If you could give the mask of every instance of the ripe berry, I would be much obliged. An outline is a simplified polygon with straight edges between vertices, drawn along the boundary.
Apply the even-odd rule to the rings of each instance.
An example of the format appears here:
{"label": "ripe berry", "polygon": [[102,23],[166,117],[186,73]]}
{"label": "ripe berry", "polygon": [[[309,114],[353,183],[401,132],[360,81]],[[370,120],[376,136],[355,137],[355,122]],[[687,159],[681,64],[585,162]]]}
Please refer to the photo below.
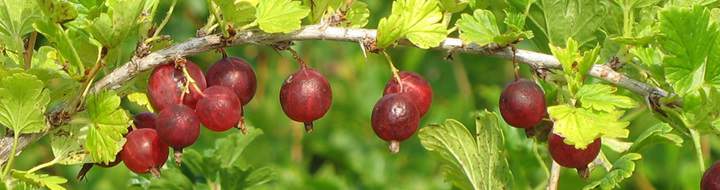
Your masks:
{"label": "ripe berry", "polygon": [[290,76],[285,80],[280,92],[280,103],[285,114],[293,120],[300,122],[304,122],[306,131],[310,133],[313,129],[313,125],[312,122],[320,118],[326,114],[331,105],[332,93],[329,83],[325,77],[315,70],[303,65],[300,70]]}
{"label": "ripe berry", "polygon": [[133,123],[135,127],[135,128],[139,129],[140,128],[149,128],[156,129],[155,124],[157,117],[158,116],[154,113],[148,112],[143,112],[138,114],[133,117]]}
{"label": "ripe berry", "polygon": [[199,89],[195,89],[192,84],[188,86],[190,93],[183,95],[183,90],[187,82],[187,80],[180,66],[176,66],[174,62],[169,63],[157,66],[153,71],[148,81],[148,85],[147,90],[150,103],[156,111],[161,111],[165,108],[171,105],[182,103],[194,109],[196,103],[201,97],[201,91],[205,89],[207,85],[205,79],[204,75],[198,66],[188,60],[184,64],[187,69],[189,74],[196,83]]}
{"label": "ripe berry", "polygon": [[178,165],[181,161],[182,149],[193,144],[198,138],[200,130],[200,122],[194,110],[184,105],[177,104],[169,107],[160,112],[157,119],[156,124],[158,134],[161,140],[171,146],[175,152],[175,160]]}
{"label": "ripe berry", "polygon": [[246,105],[255,95],[257,83],[256,80],[256,76],[251,66],[243,59],[235,57],[227,57],[218,61],[208,69],[206,78],[208,86],[216,86],[218,85],[227,87],[234,91],[241,101],[242,105]]}
{"label": "ripe berry", "polygon": [[[421,118],[428,111],[431,105],[432,101],[432,89],[427,81],[418,74],[413,72],[400,71],[399,74],[400,79],[402,82],[402,92],[407,92],[410,97],[415,100],[416,106],[417,104],[419,109]],[[385,87],[383,95],[401,92],[401,85],[394,76],[388,82]]]}
{"label": "ripe berry", "polygon": [[716,190],[720,189],[720,162],[715,162],[711,167],[706,170],[701,180],[701,190]]}
{"label": "ripe berry", "polygon": [[196,106],[196,112],[199,119],[204,126],[213,131],[225,131],[237,125],[240,120],[242,110],[241,103],[237,96],[230,88],[222,86],[211,86],[203,91],[204,97],[199,100]]}
{"label": "ripe berry", "polygon": [[406,93],[395,93],[383,96],[375,105],[371,117],[372,125],[373,129],[377,136],[386,141],[390,142],[389,150],[393,153],[399,152],[399,143],[413,135],[416,131],[418,127],[420,118],[420,113],[417,109],[416,105],[410,95]]}
{"label": "ripe berry", "polygon": [[136,173],[141,174],[149,172],[156,176],[160,174],[158,169],[164,164],[168,156],[168,145],[161,141],[158,135],[154,129],[143,128],[141,129],[134,130],[127,134],[127,140],[120,154],[121,159],[130,170]]}
{"label": "ripe berry", "polygon": [[500,97],[499,109],[504,120],[512,126],[520,128],[531,128],[541,122],[546,113],[546,107],[544,93],[538,85],[531,81],[523,79],[519,79],[512,82],[506,86]]}
{"label": "ripe berry", "polygon": [[587,177],[588,172],[587,169],[588,164],[594,160],[599,153],[601,146],[601,138],[596,139],[593,143],[589,144],[585,149],[576,149],[573,145],[569,145],[564,142],[564,139],[565,138],[553,133],[548,137],[548,143],[549,149],[551,156],[559,165],[570,168],[576,168],[579,174],[583,177]]}

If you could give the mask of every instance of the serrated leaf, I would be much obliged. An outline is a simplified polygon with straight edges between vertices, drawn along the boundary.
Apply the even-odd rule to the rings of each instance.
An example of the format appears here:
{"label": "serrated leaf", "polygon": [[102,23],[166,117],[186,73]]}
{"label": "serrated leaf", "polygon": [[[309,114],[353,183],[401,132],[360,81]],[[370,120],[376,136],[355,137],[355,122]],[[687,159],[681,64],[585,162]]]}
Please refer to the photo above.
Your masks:
{"label": "serrated leaf", "polygon": [[588,84],[581,87],[576,94],[576,96],[580,102],[583,108],[588,108],[600,111],[611,112],[617,109],[622,108],[631,108],[637,105],[635,103],[631,98],[624,96],[614,94],[617,90],[616,88],[608,85],[600,84]]}
{"label": "serrated leaf", "polygon": [[50,100],[48,90],[44,88],[43,82],[33,75],[22,73],[15,73],[10,76],[4,77],[0,81],[0,125],[4,126],[12,130],[16,136],[23,134],[35,133],[43,131],[47,128],[46,121],[44,114]]}
{"label": "serrated leaf", "polygon": [[328,11],[331,8],[338,9],[345,2],[342,0],[303,0],[304,4],[311,9],[311,13],[309,14],[308,18],[311,23],[318,23],[324,16]]}
{"label": "serrated leaf", "polygon": [[663,143],[669,143],[681,148],[684,141],[682,137],[673,133],[672,132],[673,128],[666,123],[659,123],[647,129],[635,140],[629,150],[631,152],[637,152],[648,146],[652,144]]}
{"label": "serrated leaf", "polygon": [[259,2],[256,0],[213,0],[214,3],[218,5],[222,14],[223,19],[227,22],[234,26],[234,28],[239,28],[245,25],[252,23],[255,19],[256,10],[255,7]]}
{"label": "serrated leaf", "polygon": [[70,165],[85,163],[89,161],[87,156],[88,152],[83,148],[83,144],[86,140],[87,134],[87,128],[84,128],[80,125],[75,125],[71,124],[59,128],[50,134],[50,138],[51,148],[54,156],[58,161],[59,164]]}
{"label": "serrated leaf", "polygon": [[50,0],[36,0],[37,3],[45,16],[45,17],[49,18],[52,23],[64,23],[74,19],[78,16],[77,10],[76,9],[71,2],[66,1]]}
{"label": "serrated leaf", "polygon": [[443,11],[444,12],[454,13],[462,11],[467,7],[468,3],[468,1],[466,0],[439,0],[440,4],[439,4]]}
{"label": "serrated leaf", "polygon": [[529,14],[531,28],[536,37],[532,39],[543,49],[548,50],[546,44],[565,44],[567,39],[572,38],[578,41],[578,47],[589,45],[597,40],[595,33],[600,27],[607,15],[608,3],[604,1],[570,0],[538,0],[531,8]]}
{"label": "serrated leaf", "polygon": [[51,190],[64,190],[66,189],[60,185],[67,182],[67,179],[57,176],[51,176],[47,174],[43,174],[29,173],[25,171],[21,171],[12,169],[12,177],[24,183],[29,184],[36,187],[42,187],[47,188]]}
{"label": "serrated leaf", "polygon": [[643,157],[639,154],[635,153],[629,153],[624,155],[615,161],[611,170],[602,178],[598,180],[592,182],[584,187],[585,190],[600,188],[603,189],[612,189],[620,187],[620,184],[622,181],[631,177],[635,169],[635,161],[639,160]]}
{"label": "serrated leaf", "polygon": [[363,2],[359,1],[354,1],[350,7],[346,14],[346,20],[341,23],[341,27],[342,26],[353,28],[361,28],[365,26],[369,21],[370,11],[367,4]]}
{"label": "serrated leaf", "polygon": [[571,93],[575,93],[582,85],[588,73],[595,63],[599,61],[600,48],[598,47],[588,51],[580,51],[580,46],[574,39],[568,39],[565,48],[558,47],[550,44],[551,53],[557,58],[561,65]]}
{"label": "serrated leaf", "polygon": [[716,87],[720,87],[720,55],[716,52],[720,52],[720,41],[718,38],[719,29],[716,23],[710,22],[709,11],[702,7],[696,6],[693,8],[670,7],[663,10],[660,15],[660,23],[661,31],[664,35],[659,41],[663,50],[667,55],[664,60],[666,79],[680,96],[690,93],[699,89],[706,85],[712,85]]}
{"label": "serrated leaf", "polygon": [[460,122],[450,119],[439,125],[432,125],[421,129],[418,135],[423,146],[443,160],[444,165],[443,170],[445,175],[448,180],[461,189],[503,189],[508,182],[508,167],[506,159],[502,153],[503,141],[502,133],[498,127],[497,120],[497,116],[493,113],[485,111],[479,114],[476,120],[477,130],[478,130],[476,139],[470,133]]}
{"label": "serrated leaf", "polygon": [[[64,30],[59,24],[41,21],[34,23],[34,28],[43,35],[62,56],[70,64],[67,64],[66,68],[71,77],[75,78],[79,78],[83,76],[85,71],[85,65],[90,65],[94,64],[96,60],[89,61],[85,61],[80,57],[78,48],[75,44],[80,43],[84,42],[72,40],[77,38],[71,38],[69,32]],[[83,57],[93,59],[92,55],[83,56]],[[76,34],[80,35],[80,33],[75,32],[72,34]],[[88,41],[87,36],[83,40]],[[95,49],[99,49],[99,47],[95,47]],[[69,30],[74,31],[74,28]]]}
{"label": "serrated leaf", "polygon": [[33,31],[32,24],[34,22],[40,18],[41,14],[37,8],[35,1],[29,0],[0,0],[0,42],[0,49],[4,48],[11,51],[19,54],[23,52],[24,48],[23,36]]}
{"label": "serrated leaf", "polygon": [[575,148],[584,149],[596,139],[601,137],[624,138],[628,136],[629,132],[626,128],[630,123],[626,121],[619,121],[620,116],[622,116],[622,112],[618,111],[610,112],[593,111],[585,108],[577,108],[564,104],[548,107],[548,112],[554,123],[553,131],[557,134],[564,137],[566,144],[574,145]]}
{"label": "serrated leaf", "polygon": [[104,47],[113,48],[117,46],[130,35],[131,32],[135,31],[139,23],[138,21],[145,4],[145,0],[108,0],[105,4],[107,5],[108,9],[106,13],[99,14],[100,16],[91,21],[87,21],[87,25],[86,29],[92,34],[93,38],[100,42]]}
{"label": "serrated leaf", "polygon": [[443,16],[439,9],[437,1],[433,0],[398,0],[393,3],[391,15],[380,20],[378,27],[377,44],[378,48],[385,48],[389,46],[399,39],[403,37],[407,38],[413,44],[420,48],[425,49],[438,46],[446,37],[447,33],[447,28],[442,22]]}
{"label": "serrated leaf", "polygon": [[301,25],[301,20],[309,14],[310,10],[298,1],[288,0],[261,0],[258,5],[256,15],[256,21],[258,24],[260,29],[269,33],[288,33],[300,29]]}
{"label": "serrated leaf", "polygon": [[129,101],[145,108],[150,112],[153,112],[153,109],[146,94],[144,93],[139,92],[135,92],[128,95],[127,96],[127,97]]}
{"label": "serrated leaf", "polygon": [[499,29],[497,25],[495,17],[493,13],[487,10],[478,9],[474,11],[472,16],[468,14],[462,14],[456,25],[458,26],[460,33],[460,37],[463,41],[475,43],[482,46],[486,45],[493,42],[495,37],[500,35]]}
{"label": "serrated leaf", "polygon": [[124,142],[123,134],[127,133],[127,128],[129,124],[130,120],[125,111],[120,107],[120,98],[114,92],[108,91],[98,93],[89,95],[86,100],[86,110],[78,114],[73,119],[73,123],[88,126],[87,139],[85,142],[84,147],[89,153],[94,162],[110,162],[115,160],[115,156],[121,149]]}

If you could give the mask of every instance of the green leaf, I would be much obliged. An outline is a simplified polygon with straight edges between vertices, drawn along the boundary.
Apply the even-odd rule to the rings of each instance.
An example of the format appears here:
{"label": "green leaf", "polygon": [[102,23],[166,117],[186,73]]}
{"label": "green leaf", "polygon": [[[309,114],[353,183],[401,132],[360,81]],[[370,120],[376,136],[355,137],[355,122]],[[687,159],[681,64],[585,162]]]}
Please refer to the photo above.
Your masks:
{"label": "green leaf", "polygon": [[579,101],[583,108],[587,108],[600,111],[610,112],[614,111],[619,108],[631,108],[637,105],[635,103],[631,98],[624,96],[614,94],[617,90],[615,87],[607,85],[601,84],[588,84],[581,87],[576,94]]}
{"label": "green leaf", "polygon": [[547,49],[546,44],[565,44],[567,39],[572,38],[578,41],[578,46],[581,47],[592,43],[598,40],[595,33],[603,23],[607,15],[608,3],[604,1],[570,0],[538,0],[531,8],[529,13],[530,27],[535,35],[534,41],[542,49]]}
{"label": "green leaf", "polygon": [[210,180],[214,180],[220,169],[220,163],[219,159],[215,159],[208,154],[207,157],[197,151],[193,149],[183,149],[182,167],[187,169],[193,175],[189,178],[205,178]]}
{"label": "green leaf", "polygon": [[85,163],[90,162],[87,157],[88,153],[83,147],[83,144],[86,140],[87,134],[87,130],[81,130],[84,128],[80,125],[66,125],[55,130],[50,135],[50,140],[52,152],[54,156],[58,161],[59,164],[70,165]]}
{"label": "green leaf", "polygon": [[550,48],[553,54],[561,64],[563,69],[564,75],[568,83],[568,86],[573,94],[581,87],[590,70],[593,66],[599,60],[600,48],[599,46],[589,51],[580,52],[578,43],[572,39],[568,39],[565,48],[558,47],[550,44]]}
{"label": "green leaf", "polygon": [[107,13],[103,13],[98,17],[91,21],[87,21],[87,30],[92,34],[93,38],[100,42],[104,47],[113,48],[117,46],[130,35],[131,32],[135,32],[139,23],[138,21],[145,4],[145,0],[109,0],[105,3],[108,8]]}
{"label": "green leaf", "polygon": [[[76,44],[83,43],[88,41],[88,37],[81,38],[82,34],[73,29],[67,31],[62,28],[59,24],[41,21],[34,23],[35,29],[46,37],[48,41],[52,44],[55,49],[59,51],[62,56],[69,63],[67,67],[68,73],[74,78],[79,78],[83,76],[85,71],[85,65],[93,65],[97,59],[91,55],[84,56],[82,57],[93,59],[92,61],[88,61],[81,58],[79,52],[81,52]],[[71,31],[74,37],[79,37],[77,38],[71,38]],[[99,47],[94,47],[98,53]],[[84,52],[93,52],[91,51],[81,51]]]}
{"label": "green leaf", "polygon": [[237,161],[239,161],[244,150],[255,138],[263,134],[263,132],[260,128],[248,127],[248,134],[235,133],[223,138],[216,140],[215,144],[215,148],[210,154],[222,162],[221,167],[229,167],[236,164]]}
{"label": "green leaf", "polygon": [[180,169],[174,167],[170,167],[167,169],[162,171],[162,175],[158,178],[152,178],[149,187],[149,189],[178,190],[182,190],[193,189],[193,183],[188,177],[184,175]]}
{"label": "green leaf", "polygon": [[220,171],[220,184],[223,189],[248,189],[248,188],[266,183],[272,180],[276,174],[274,170],[268,167],[265,167],[257,169],[242,169],[235,167],[231,167],[229,168],[225,168]]}
{"label": "green leaf", "polygon": [[508,182],[509,178],[507,161],[503,153],[503,135],[497,123],[497,116],[493,113],[485,111],[478,115],[476,119],[477,135],[475,138],[460,122],[450,119],[439,125],[431,125],[421,129],[418,135],[422,144],[425,148],[441,158],[444,164],[443,171],[448,180],[461,189],[503,189]]}
{"label": "green leaf", "polygon": [[454,13],[463,11],[467,6],[468,5],[468,1],[466,0],[439,0],[441,9],[445,12]]}
{"label": "green leaf", "polygon": [[212,0],[219,7],[222,14],[223,19],[227,22],[234,26],[234,28],[239,28],[248,24],[252,23],[255,19],[256,10],[255,7],[259,2],[256,0]]}
{"label": "green leaf", "polygon": [[116,155],[121,149],[124,142],[123,134],[127,133],[127,128],[129,125],[130,120],[124,109],[120,109],[120,98],[114,92],[106,91],[88,96],[86,100],[86,110],[77,114],[73,119],[72,123],[88,127],[87,138],[84,147],[89,153],[94,162],[109,162],[114,161]]}
{"label": "green leaf", "polygon": [[626,138],[630,132],[626,128],[630,122],[619,120],[623,113],[619,111],[609,112],[593,111],[589,109],[572,107],[565,104],[553,106],[548,107],[548,112],[554,123],[553,131],[557,134],[564,137],[566,144],[574,145],[575,148],[584,149],[596,139],[601,137],[622,138]]}
{"label": "green leaf", "polygon": [[57,176],[50,176],[47,174],[43,174],[29,173],[25,171],[21,171],[12,169],[12,177],[24,183],[37,187],[42,187],[47,188],[51,190],[64,190],[66,189],[60,185],[67,182],[67,179]]}
{"label": "green leaf", "polygon": [[350,7],[346,14],[346,20],[341,23],[341,26],[353,28],[361,28],[365,26],[369,21],[370,11],[367,4],[363,2],[359,1],[354,1]]}
{"label": "green leaf", "polygon": [[150,112],[153,112],[153,109],[146,94],[144,93],[139,92],[135,92],[128,95],[127,96],[127,97],[129,101],[145,108]]}
{"label": "green leaf", "polygon": [[442,23],[443,16],[439,8],[436,0],[398,0],[393,3],[391,15],[380,20],[378,27],[377,44],[379,48],[384,48],[388,47],[397,40],[403,37],[407,38],[411,42],[418,47],[424,49],[438,46],[446,37],[447,33],[447,29],[446,25]]}
{"label": "green leaf", "polygon": [[301,25],[301,20],[309,14],[310,10],[302,5],[300,1],[286,0],[261,0],[258,5],[256,15],[258,24],[260,29],[269,33],[288,33],[300,29]]}
{"label": "green leaf", "polygon": [[73,4],[67,1],[51,0],[36,0],[37,3],[45,16],[50,19],[51,23],[64,23],[75,19],[78,15],[77,11]]}
{"label": "green leaf", "polygon": [[648,146],[653,144],[664,143],[670,143],[681,148],[684,141],[681,136],[675,135],[677,134],[672,133],[673,128],[666,123],[658,123],[647,129],[635,140],[629,150],[631,152],[637,152]]}
{"label": "green leaf", "polygon": [[602,178],[598,180],[592,182],[584,187],[585,190],[600,188],[603,189],[610,189],[619,188],[622,181],[631,177],[635,169],[635,161],[639,160],[643,157],[639,154],[635,153],[629,153],[624,155],[613,163],[612,169]]}
{"label": "green leaf", "polygon": [[667,80],[680,96],[690,93],[699,89],[706,85],[711,85],[716,87],[720,87],[720,53],[720,41],[718,37],[719,30],[717,24],[710,22],[710,14],[708,10],[702,7],[697,6],[693,8],[686,8],[672,7],[664,9],[661,13],[660,18],[660,25],[663,36],[659,41],[663,50],[667,55],[664,60],[665,71]]}
{"label": "green leaf", "polygon": [[12,130],[16,136],[21,134],[36,133],[43,131],[47,128],[46,121],[44,114],[50,100],[48,90],[44,89],[44,84],[33,75],[22,73],[16,73],[0,79],[0,125],[4,126]]}
{"label": "green leaf", "polygon": [[31,0],[0,0],[0,43],[0,49],[4,48],[12,51],[18,54],[22,53],[24,50],[23,36],[33,31],[32,24],[34,22],[40,18],[40,13],[35,2]]}
{"label": "green leaf", "polygon": [[499,29],[497,25],[495,17],[493,13],[487,10],[478,9],[474,11],[472,16],[468,14],[462,14],[456,25],[458,26],[460,33],[460,37],[463,41],[475,43],[482,46],[489,44],[493,42],[495,37],[500,35]]}
{"label": "green leaf", "polygon": [[332,9],[338,9],[345,2],[342,0],[303,0],[304,4],[311,9],[311,13],[309,14],[308,18],[311,23],[318,23],[324,16],[327,13]]}

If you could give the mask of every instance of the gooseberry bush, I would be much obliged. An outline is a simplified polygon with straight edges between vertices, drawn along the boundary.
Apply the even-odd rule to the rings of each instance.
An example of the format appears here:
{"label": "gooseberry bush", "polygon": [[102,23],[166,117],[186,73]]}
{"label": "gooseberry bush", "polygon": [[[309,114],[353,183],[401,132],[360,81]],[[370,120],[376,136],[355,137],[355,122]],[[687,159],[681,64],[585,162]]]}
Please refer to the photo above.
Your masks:
{"label": "gooseberry bush", "polygon": [[[495,0],[399,0],[383,2],[356,0],[219,0],[196,1],[207,15],[196,27],[196,35],[185,39],[163,34],[168,25],[178,21],[172,20],[178,0],[0,0],[0,126],[4,128],[0,142],[0,189],[66,189],[68,181],[92,177],[91,171],[123,166],[135,174],[129,185],[143,189],[242,189],[267,184],[288,174],[278,172],[271,164],[251,165],[243,152],[259,136],[278,127],[255,125],[246,118],[262,117],[262,112],[248,112],[255,96],[273,96],[276,108],[305,130],[304,138],[320,138],[323,130],[345,127],[343,123],[326,124],[323,120],[333,116],[334,98],[347,96],[337,84],[322,63],[313,62],[296,44],[305,41],[347,41],[356,43],[367,65],[371,57],[380,57],[386,65],[384,87],[362,93],[381,95],[369,108],[352,108],[368,116],[363,122],[376,136],[373,141],[386,143],[390,154],[401,159],[416,159],[402,155],[401,144],[417,142],[434,157],[447,184],[460,189],[557,189],[565,178],[559,178],[563,170],[576,171],[584,189],[618,189],[636,173],[636,166],[646,160],[642,150],[660,142],[695,153],[696,165],[692,188],[718,189],[718,164],[707,167],[713,160],[707,141],[720,132],[720,3],[716,0]],[[444,53],[449,62],[463,54],[474,54],[472,62],[485,62],[487,56],[506,60],[514,74],[493,98],[493,105],[472,113],[475,127],[463,125],[462,118],[439,118],[431,113],[448,98],[435,95],[444,84],[432,83],[429,73],[397,68],[394,59],[402,58],[390,51],[404,47]],[[267,94],[267,67],[260,71],[250,55],[229,53],[226,49],[241,45],[268,47],[291,58],[286,60],[292,71],[273,94]],[[13,164],[25,155],[22,151],[31,144],[46,147],[45,152],[54,158],[28,169]],[[62,165],[82,166],[75,179],[67,179],[49,170]],[[222,134],[209,149],[195,146],[205,133]],[[218,52],[223,57],[207,63],[193,62],[193,56]],[[637,120],[639,113],[649,113],[655,124],[631,129],[631,123],[646,124]],[[535,158],[539,166],[516,169],[517,158]],[[380,3],[392,4],[389,12],[374,12],[369,5]],[[508,144],[523,144],[533,148],[531,153],[510,150]],[[544,180],[519,183],[532,174],[540,174]],[[334,56],[335,52],[323,52],[323,56]],[[327,143],[342,141],[331,137]]]}

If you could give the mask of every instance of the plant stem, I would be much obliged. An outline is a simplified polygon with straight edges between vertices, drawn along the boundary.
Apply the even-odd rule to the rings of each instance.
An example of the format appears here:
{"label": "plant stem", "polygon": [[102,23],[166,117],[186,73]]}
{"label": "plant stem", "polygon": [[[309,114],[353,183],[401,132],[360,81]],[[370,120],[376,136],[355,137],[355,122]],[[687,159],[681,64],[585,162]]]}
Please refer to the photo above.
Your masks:
{"label": "plant stem", "polygon": [[390,67],[392,72],[393,76],[400,86],[400,92],[403,92],[404,90],[404,86],[398,73],[399,73],[399,70],[397,69],[392,61],[392,60],[388,53],[384,51],[382,51],[382,52]]}
{"label": "plant stem", "polygon": [[[190,87],[196,88],[195,89],[196,91],[203,96],[204,96],[203,92],[202,91],[197,84],[197,83],[192,77],[187,69],[187,66],[184,64],[179,65],[181,66],[183,73],[187,81],[185,85],[184,93],[181,95],[183,96],[187,93],[188,94],[190,94]],[[184,97],[180,97],[182,98],[180,100],[182,101]]]}
{"label": "plant stem", "polygon": [[2,175],[1,179],[3,179],[4,180],[12,167],[15,156],[17,150],[17,146],[19,137],[19,133],[15,131],[14,132],[13,142],[12,146],[11,151],[4,169],[2,173]]}
{"label": "plant stem", "polygon": [[170,19],[174,10],[175,5],[176,7],[177,0],[172,0],[171,5],[168,10],[163,20],[159,26],[156,29],[152,37],[156,37],[158,36],[160,32],[168,22]]}
{"label": "plant stem", "polygon": [[215,4],[211,1],[213,0],[206,0],[207,3],[210,11],[213,16],[215,17],[219,24],[224,37],[229,37],[229,32],[228,32],[226,27],[227,27],[223,18],[221,18],[219,11],[218,9],[217,11]]}
{"label": "plant stem", "polygon": [[699,163],[699,167],[701,172],[704,172],[706,168],[705,169],[705,164],[702,151],[700,139],[701,138],[699,132],[698,132],[694,129],[690,129],[690,131],[693,142],[698,163]]}
{"label": "plant stem", "polygon": [[553,161],[552,165],[551,174],[550,178],[547,180],[549,180],[547,188],[547,190],[557,190],[558,183],[560,175],[560,172],[561,168],[559,164],[554,161]]}
{"label": "plant stem", "polygon": [[32,57],[34,50],[35,43],[38,35],[37,31],[33,31],[35,32],[32,32],[29,39],[28,40],[25,51],[25,55],[24,59],[25,65],[25,70],[26,70],[30,69],[32,61]]}
{"label": "plant stem", "polygon": [[56,158],[50,161],[36,166],[27,171],[29,173],[31,173],[41,169],[44,168],[51,166],[55,164],[59,161],[59,160],[57,156]]}

